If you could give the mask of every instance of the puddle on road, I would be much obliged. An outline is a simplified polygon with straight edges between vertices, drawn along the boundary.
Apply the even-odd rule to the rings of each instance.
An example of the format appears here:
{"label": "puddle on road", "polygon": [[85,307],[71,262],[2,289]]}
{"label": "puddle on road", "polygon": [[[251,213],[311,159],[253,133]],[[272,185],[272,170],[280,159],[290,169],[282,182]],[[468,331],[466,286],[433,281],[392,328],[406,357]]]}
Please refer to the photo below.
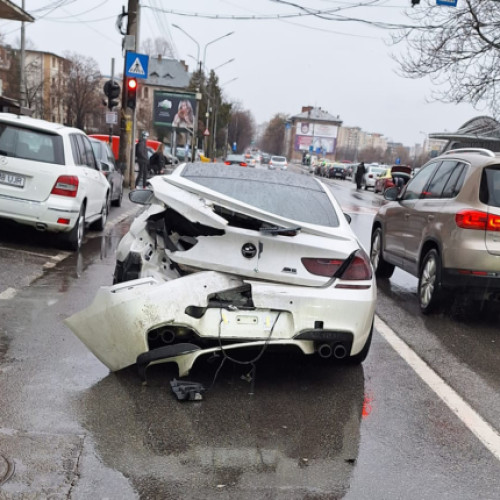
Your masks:
{"label": "puddle on road", "polygon": [[[361,419],[364,397],[364,375],[362,367],[337,366],[301,356],[273,354],[261,359],[257,365],[255,395],[249,395],[250,384],[241,378],[249,369],[227,363],[220,372],[213,388],[205,393],[203,402],[178,402],[170,389],[169,381],[177,376],[175,368],[164,365],[153,366],[148,376],[148,386],[142,386],[135,368],[126,369],[102,379],[79,398],[77,411],[84,416],[84,425],[92,434],[105,465],[120,471],[131,480],[141,497],[165,497],[169,493],[186,491],[212,493],[204,498],[212,498],[221,487],[235,495],[255,494],[258,498],[284,487],[292,498],[306,498],[312,491],[340,499],[347,491],[358,455]],[[210,387],[220,361],[210,365],[202,358],[191,372],[189,379]],[[145,460],[149,464],[146,470],[141,465]]]}

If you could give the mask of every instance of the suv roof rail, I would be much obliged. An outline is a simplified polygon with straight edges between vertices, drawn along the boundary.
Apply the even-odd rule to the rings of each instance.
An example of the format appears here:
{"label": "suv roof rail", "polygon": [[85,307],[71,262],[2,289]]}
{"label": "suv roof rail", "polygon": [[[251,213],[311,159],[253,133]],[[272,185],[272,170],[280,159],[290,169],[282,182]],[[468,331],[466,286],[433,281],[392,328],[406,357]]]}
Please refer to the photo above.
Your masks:
{"label": "suv roof rail", "polygon": [[477,153],[483,155],[483,156],[496,157],[495,153],[490,150],[483,148],[457,148],[459,149],[455,149],[449,150],[443,153],[444,154],[468,153]]}

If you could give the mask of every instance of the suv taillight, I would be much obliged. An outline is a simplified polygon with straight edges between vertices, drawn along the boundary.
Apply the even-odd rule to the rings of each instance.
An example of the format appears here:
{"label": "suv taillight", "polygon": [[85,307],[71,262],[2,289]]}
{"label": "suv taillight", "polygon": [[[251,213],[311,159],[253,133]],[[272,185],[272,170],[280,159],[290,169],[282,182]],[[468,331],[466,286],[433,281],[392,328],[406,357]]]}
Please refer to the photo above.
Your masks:
{"label": "suv taillight", "polygon": [[466,229],[493,231],[500,231],[500,216],[480,211],[469,209],[464,209],[455,214],[456,225],[461,228]]}
{"label": "suv taillight", "polygon": [[[368,257],[362,249],[356,251],[354,255],[348,259],[350,259],[349,263],[337,278],[344,280],[370,280],[372,277],[372,268]],[[305,268],[312,274],[328,277],[333,277],[339,270],[343,266],[345,261],[340,259],[326,259],[302,258],[301,261]],[[343,284],[339,284],[335,287],[344,288],[352,288],[352,285]]]}
{"label": "suv taillight", "polygon": [[74,176],[60,176],[52,189],[51,194],[64,196],[71,197],[76,197],[79,185],[79,181],[78,177]]}

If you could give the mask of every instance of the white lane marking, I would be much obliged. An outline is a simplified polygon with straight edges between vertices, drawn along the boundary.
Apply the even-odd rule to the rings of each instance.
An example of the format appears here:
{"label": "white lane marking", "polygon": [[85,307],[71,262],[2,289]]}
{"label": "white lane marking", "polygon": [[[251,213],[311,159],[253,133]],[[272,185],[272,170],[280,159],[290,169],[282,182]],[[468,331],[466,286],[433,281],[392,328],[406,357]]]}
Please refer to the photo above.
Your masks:
{"label": "white lane marking", "polygon": [[375,319],[375,326],[377,330],[382,336],[393,348],[412,368],[415,372],[430,388],[484,445],[499,461],[500,459],[500,434],[491,426],[438,375],[403,341],[402,341],[386,323],[377,316]]}
{"label": "white lane marking", "polygon": [[16,295],[17,291],[16,289],[12,288],[7,288],[7,289],[0,293],[0,300],[9,300],[13,298]]}

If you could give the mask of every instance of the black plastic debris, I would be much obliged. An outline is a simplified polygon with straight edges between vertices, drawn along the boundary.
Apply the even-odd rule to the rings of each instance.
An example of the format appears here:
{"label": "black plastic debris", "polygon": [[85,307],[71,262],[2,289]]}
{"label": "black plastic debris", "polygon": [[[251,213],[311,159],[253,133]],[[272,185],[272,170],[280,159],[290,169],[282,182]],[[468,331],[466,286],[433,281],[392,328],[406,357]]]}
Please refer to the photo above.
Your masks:
{"label": "black plastic debris", "polygon": [[170,383],[172,390],[176,396],[178,400],[183,401],[198,401],[203,399],[202,393],[205,392],[205,388],[202,384],[195,382],[187,381],[181,381],[174,378]]}

